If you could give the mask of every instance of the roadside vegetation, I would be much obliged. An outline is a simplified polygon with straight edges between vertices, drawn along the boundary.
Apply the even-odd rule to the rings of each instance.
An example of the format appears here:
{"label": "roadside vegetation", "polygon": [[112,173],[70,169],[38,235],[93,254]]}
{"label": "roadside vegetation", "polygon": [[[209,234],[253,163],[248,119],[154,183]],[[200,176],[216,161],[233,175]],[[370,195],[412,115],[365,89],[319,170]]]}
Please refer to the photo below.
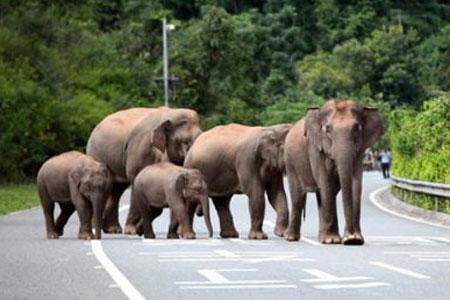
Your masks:
{"label": "roadside vegetation", "polygon": [[15,211],[21,210],[32,207],[37,206],[39,202],[36,186],[35,184],[30,183],[28,184],[14,184],[4,185],[0,186],[0,215],[2,215]]}
{"label": "roadside vegetation", "polygon": [[[432,141],[434,131],[443,132],[449,118],[443,105],[448,105],[450,80],[450,5],[444,0],[416,1],[381,0],[369,1],[313,0],[309,1],[277,0],[244,1],[236,0],[110,0],[53,1],[43,0],[4,0],[0,5],[0,184],[24,182],[34,178],[39,167],[48,157],[72,149],[83,151],[90,132],[103,117],[114,111],[136,106],[159,106],[163,104],[161,19],[165,17],[177,28],[169,33],[170,73],[179,80],[173,83],[171,93],[171,106],[193,108],[199,112],[204,130],[219,124],[234,122],[252,125],[294,122],[303,116],[308,107],[320,105],[329,98],[343,98],[354,99],[366,105],[379,107],[390,129],[378,146],[388,145],[391,138],[394,156],[393,173],[401,176],[449,183],[449,164],[448,134]],[[438,113],[438,121],[433,121],[433,113]],[[423,107],[429,114],[416,112]]]}

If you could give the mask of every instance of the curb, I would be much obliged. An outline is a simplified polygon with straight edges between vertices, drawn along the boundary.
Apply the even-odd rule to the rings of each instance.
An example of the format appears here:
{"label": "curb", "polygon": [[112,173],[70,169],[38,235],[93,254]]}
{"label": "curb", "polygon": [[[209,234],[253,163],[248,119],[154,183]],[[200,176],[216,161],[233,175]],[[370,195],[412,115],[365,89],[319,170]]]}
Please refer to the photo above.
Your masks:
{"label": "curb", "polygon": [[371,203],[381,210],[390,214],[406,219],[420,223],[434,226],[447,229],[450,229],[450,215],[445,214],[424,209],[402,202],[391,194],[389,189],[391,185],[387,185],[370,193],[370,199]]}

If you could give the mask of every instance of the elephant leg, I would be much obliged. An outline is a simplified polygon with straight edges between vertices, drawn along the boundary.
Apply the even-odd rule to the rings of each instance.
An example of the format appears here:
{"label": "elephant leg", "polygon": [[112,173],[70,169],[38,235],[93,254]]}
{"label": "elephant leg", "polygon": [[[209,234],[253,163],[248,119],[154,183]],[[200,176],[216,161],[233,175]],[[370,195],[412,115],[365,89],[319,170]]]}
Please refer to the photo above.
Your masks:
{"label": "elephant leg", "polygon": [[[177,219],[173,210],[169,210],[171,211],[170,218],[170,223],[167,235],[168,240],[169,239],[178,239],[179,237],[178,231],[179,223]],[[181,227],[180,230],[181,232]]]}
{"label": "elephant leg", "polygon": [[258,186],[253,186],[249,195],[249,206],[251,222],[251,226],[250,231],[248,237],[250,239],[267,239],[267,235],[264,233],[262,228],[265,210],[265,205],[264,190]]}
{"label": "elephant leg", "polygon": [[292,176],[288,176],[291,196],[291,202],[292,206],[291,211],[291,215],[288,228],[284,234],[286,240],[291,241],[297,241],[300,239],[301,231],[301,219],[302,213],[305,207],[306,197],[306,192],[302,188],[300,183],[297,179]]}
{"label": "elephant leg", "polygon": [[132,197],[131,197],[129,210],[124,231],[125,235],[126,234],[134,235],[139,233],[143,229],[138,227],[142,226],[142,222],[140,222],[141,217],[139,213],[138,212],[138,208],[136,202],[136,201],[133,196],[133,192],[131,192]]}
{"label": "elephant leg", "polygon": [[55,205],[47,191],[44,184],[38,182],[38,192],[41,203],[46,224],[46,230],[47,238],[50,239],[58,239],[58,235],[55,224],[54,219],[54,207]]}
{"label": "elephant leg", "polygon": [[346,226],[343,239],[343,244],[348,245],[360,245],[364,244],[364,238],[361,232],[360,220],[361,210],[361,188],[362,172],[362,168],[358,167],[355,171],[355,177],[359,179],[352,180],[353,212],[353,221],[354,231],[353,233],[349,233]]}
{"label": "elephant leg", "polygon": [[86,201],[83,199],[79,199],[75,202],[75,206],[79,217],[80,223],[78,238],[81,239],[89,240],[93,238],[94,236],[92,232],[92,222],[93,210],[91,204]]}
{"label": "elephant leg", "polygon": [[111,196],[107,200],[104,211],[103,222],[103,231],[106,233],[122,233],[122,229],[119,222],[119,201],[121,196],[128,186],[128,184],[120,183],[114,183],[113,186]]}
{"label": "elephant leg", "polygon": [[163,210],[160,208],[153,207],[149,207],[147,211],[142,214],[143,218],[143,224],[144,238],[149,239],[153,239],[155,238],[155,234],[153,230],[152,221],[156,218],[161,214]]}
{"label": "elephant leg", "polygon": [[276,225],[274,229],[274,234],[281,237],[284,233],[288,225],[289,219],[289,213],[288,209],[286,196],[283,185],[283,179],[281,175],[280,177],[272,181],[268,184],[266,188],[268,196],[269,202],[277,214]]}
{"label": "elephant leg", "polygon": [[324,244],[341,244],[341,237],[339,233],[336,204],[336,198],[337,192],[332,192],[325,188],[321,192],[317,192],[316,195],[319,208],[319,241]]}
{"label": "elephant leg", "polygon": [[72,214],[75,210],[75,207],[72,202],[61,202],[59,203],[61,211],[61,212],[57,219],[56,223],[56,227],[58,235],[61,236],[63,235],[63,230],[68,220]]}
{"label": "elephant leg", "polygon": [[45,219],[46,223],[46,227],[47,237],[49,239],[58,239],[59,235],[58,235],[54,220],[54,208],[55,204],[52,200],[51,201],[47,195],[43,196],[40,194],[41,202]]}
{"label": "elephant leg", "polygon": [[222,197],[212,197],[212,201],[215,207],[218,214],[221,230],[219,235],[223,238],[238,238],[239,234],[236,229],[234,225],[233,218],[230,210],[230,206],[231,196],[226,196]]}

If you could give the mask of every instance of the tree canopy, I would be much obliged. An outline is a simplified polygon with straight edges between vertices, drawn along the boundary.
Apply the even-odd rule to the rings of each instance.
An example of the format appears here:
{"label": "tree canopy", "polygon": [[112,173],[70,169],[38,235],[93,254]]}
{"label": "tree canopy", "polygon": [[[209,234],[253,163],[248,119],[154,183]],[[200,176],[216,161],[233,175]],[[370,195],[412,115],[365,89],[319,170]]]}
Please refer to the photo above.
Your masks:
{"label": "tree canopy", "polygon": [[41,162],[51,155],[71,149],[83,150],[90,131],[105,115],[117,110],[135,106],[159,106],[163,104],[162,81],[162,18],[166,17],[177,29],[169,33],[170,73],[180,80],[171,86],[171,106],[195,108],[200,113],[204,129],[223,123],[270,124],[295,121],[302,117],[307,107],[320,104],[330,97],[348,98],[390,109],[399,106],[418,109],[428,99],[447,95],[450,88],[450,8],[448,1],[352,0],[250,0],[108,0],[53,1],[45,0],[5,0],[0,2],[0,166],[1,180],[14,180],[34,175]]}

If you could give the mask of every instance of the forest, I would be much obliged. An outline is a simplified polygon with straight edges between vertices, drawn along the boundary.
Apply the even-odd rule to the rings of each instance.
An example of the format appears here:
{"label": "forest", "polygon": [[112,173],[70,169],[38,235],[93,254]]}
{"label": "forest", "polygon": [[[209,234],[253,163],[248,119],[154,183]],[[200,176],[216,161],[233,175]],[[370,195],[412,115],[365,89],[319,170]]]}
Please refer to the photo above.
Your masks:
{"label": "forest", "polygon": [[162,17],[176,27],[169,34],[170,75],[177,80],[171,81],[170,106],[194,108],[201,116],[203,129],[231,122],[253,125],[293,122],[303,117],[308,107],[319,105],[330,98],[352,99],[381,109],[388,129],[379,146],[393,147],[394,173],[403,176],[450,183],[450,47],[450,5],[448,1],[390,0],[248,0],[110,0],[1,0],[0,6],[0,182],[16,182],[32,178],[44,160],[55,154],[72,149],[83,150],[90,132],[103,117],[114,111],[137,106],[159,107],[164,104],[162,88]]}

